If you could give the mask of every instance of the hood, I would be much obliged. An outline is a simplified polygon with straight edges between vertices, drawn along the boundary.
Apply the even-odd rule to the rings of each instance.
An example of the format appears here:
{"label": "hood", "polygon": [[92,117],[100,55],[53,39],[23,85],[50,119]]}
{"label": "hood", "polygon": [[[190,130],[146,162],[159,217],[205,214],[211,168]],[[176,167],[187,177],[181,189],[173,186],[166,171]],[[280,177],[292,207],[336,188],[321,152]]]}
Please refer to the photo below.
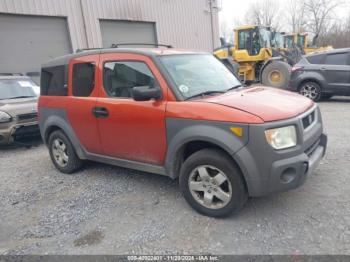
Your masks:
{"label": "hood", "polygon": [[266,122],[281,120],[294,117],[304,112],[314,105],[313,101],[298,94],[274,88],[271,88],[263,86],[254,87],[233,91],[217,96],[204,99],[203,101],[217,104],[237,109],[256,115]]}
{"label": "hood", "polygon": [[12,99],[0,100],[0,111],[3,111],[9,114],[13,117],[20,114],[24,114],[33,113],[37,112],[37,103],[38,99],[36,98],[23,98],[19,99]]}

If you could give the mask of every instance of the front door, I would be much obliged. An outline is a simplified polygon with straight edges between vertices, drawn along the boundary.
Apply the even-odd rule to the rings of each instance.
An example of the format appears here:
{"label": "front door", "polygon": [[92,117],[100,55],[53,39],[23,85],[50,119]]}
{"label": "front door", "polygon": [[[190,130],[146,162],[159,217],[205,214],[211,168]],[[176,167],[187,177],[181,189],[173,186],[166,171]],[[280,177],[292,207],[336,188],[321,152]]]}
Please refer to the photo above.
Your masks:
{"label": "front door", "polygon": [[[97,116],[103,154],[121,159],[129,160],[158,165],[162,165],[163,163],[166,150],[166,138],[165,115],[167,92],[168,89],[164,80],[151,59],[144,55],[120,53],[118,54],[105,54],[101,54],[99,66],[102,73],[102,78],[99,99],[98,97],[96,108],[101,115]],[[162,98],[158,100],[142,101],[135,101],[132,97],[132,88],[136,86],[150,86],[162,89]]]}

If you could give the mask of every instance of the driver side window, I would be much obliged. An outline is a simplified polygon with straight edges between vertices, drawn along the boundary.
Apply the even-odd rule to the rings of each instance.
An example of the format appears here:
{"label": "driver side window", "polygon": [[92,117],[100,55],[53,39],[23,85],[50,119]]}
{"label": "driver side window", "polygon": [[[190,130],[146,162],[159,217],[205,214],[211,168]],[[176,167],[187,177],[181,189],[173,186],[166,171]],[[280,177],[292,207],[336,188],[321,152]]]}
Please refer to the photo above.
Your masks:
{"label": "driver side window", "polygon": [[138,86],[150,86],[151,88],[158,87],[158,84],[154,76],[148,66],[144,62],[128,61],[113,61],[104,63],[103,72],[103,82],[105,90],[108,95],[112,97],[127,98],[132,98],[132,88]]}

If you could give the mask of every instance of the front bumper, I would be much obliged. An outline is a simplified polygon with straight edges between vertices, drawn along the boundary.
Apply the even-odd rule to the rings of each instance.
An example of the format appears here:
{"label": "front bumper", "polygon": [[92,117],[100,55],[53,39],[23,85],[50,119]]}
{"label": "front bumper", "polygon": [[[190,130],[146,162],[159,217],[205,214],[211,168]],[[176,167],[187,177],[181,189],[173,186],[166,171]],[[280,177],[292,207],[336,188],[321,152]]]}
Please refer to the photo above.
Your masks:
{"label": "front bumper", "polygon": [[[296,188],[304,183],[308,175],[314,171],[325,154],[327,146],[327,137],[323,132],[321,115],[317,105],[303,114],[295,118],[261,125],[249,126],[249,140],[248,144],[233,156],[241,168],[247,184],[249,196],[262,196],[277,192],[285,191]],[[287,126],[289,125],[295,125],[297,130],[298,143],[296,147],[283,150],[275,150],[268,144],[264,135],[265,130],[271,128]],[[306,128],[304,128],[302,120],[314,112],[316,116],[312,124]]]}
{"label": "front bumper", "polygon": [[0,124],[0,145],[6,145],[11,144],[17,141],[21,141],[26,138],[40,136],[40,133],[38,125],[38,121],[29,121],[31,122],[21,123],[14,123],[12,122],[8,123]]}

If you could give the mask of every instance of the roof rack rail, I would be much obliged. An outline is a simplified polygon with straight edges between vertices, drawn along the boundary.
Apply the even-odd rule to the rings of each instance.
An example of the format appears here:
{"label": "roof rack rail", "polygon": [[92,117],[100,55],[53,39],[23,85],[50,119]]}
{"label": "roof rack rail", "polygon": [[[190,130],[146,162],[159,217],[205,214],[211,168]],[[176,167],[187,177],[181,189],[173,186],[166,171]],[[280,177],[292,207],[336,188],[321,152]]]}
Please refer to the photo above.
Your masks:
{"label": "roof rack rail", "polygon": [[79,49],[76,49],[75,53],[84,52],[82,51],[96,50],[103,49],[101,48],[83,48]]}
{"label": "roof rack rail", "polygon": [[0,76],[23,76],[23,74],[21,73],[1,73],[0,71]]}
{"label": "roof rack rail", "polygon": [[112,43],[111,48],[118,48],[120,46],[128,46],[132,45],[137,46],[149,46],[162,47],[173,48],[173,46],[172,45],[160,44],[143,43],[122,43],[118,44],[113,44]]}

